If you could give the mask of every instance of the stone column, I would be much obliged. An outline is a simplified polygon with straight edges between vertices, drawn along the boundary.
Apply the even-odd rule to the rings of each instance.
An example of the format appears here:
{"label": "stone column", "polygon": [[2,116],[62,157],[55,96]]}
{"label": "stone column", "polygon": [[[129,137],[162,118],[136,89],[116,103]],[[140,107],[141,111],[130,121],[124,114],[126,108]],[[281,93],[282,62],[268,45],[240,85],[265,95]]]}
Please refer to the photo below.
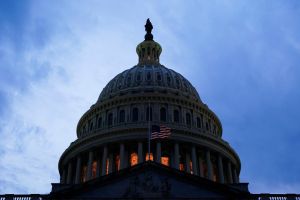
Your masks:
{"label": "stone column", "polygon": [[197,159],[196,156],[196,147],[194,146],[192,146],[191,155],[192,153],[192,163],[193,173],[194,175],[198,175]]}
{"label": "stone column", "polygon": [[187,173],[191,173],[190,166],[190,154],[186,153],[186,157],[185,155],[186,159],[186,171]]}
{"label": "stone column", "polygon": [[121,143],[120,146],[120,155],[119,153],[120,157],[120,169],[123,169],[125,166],[125,158],[124,154],[125,148],[123,143]]}
{"label": "stone column", "polygon": [[157,163],[161,163],[161,144],[162,143],[158,142],[156,144],[156,161]]}
{"label": "stone column", "polygon": [[230,184],[233,183],[232,174],[231,162],[229,160],[227,163],[227,172],[228,180]]}
{"label": "stone column", "polygon": [[105,175],[106,175],[106,169],[107,155],[107,146],[104,146],[103,150],[102,159],[102,173],[101,171],[102,176]]}
{"label": "stone column", "polygon": [[88,180],[92,179],[92,168],[93,160],[94,154],[93,156],[93,151],[90,151],[89,154],[88,160],[87,171],[87,175],[86,180]]}
{"label": "stone column", "polygon": [[112,173],[113,165],[113,155],[111,152],[109,155],[109,162],[108,173]]}
{"label": "stone column", "polygon": [[210,155],[210,151],[208,150],[206,150],[206,159],[207,169],[208,175],[208,179],[213,180],[212,164],[211,162]]}
{"label": "stone column", "polygon": [[61,184],[65,184],[66,182],[66,170],[64,167],[63,170],[61,178]]}
{"label": "stone column", "polygon": [[174,145],[174,155],[175,153],[174,158],[174,165],[176,166],[173,166],[177,169],[179,169],[179,145],[180,144],[176,143]]}
{"label": "stone column", "polygon": [[80,178],[81,174],[81,157],[80,154],[77,158],[76,169],[75,184],[79,184],[80,182],[80,180],[81,176]]}
{"label": "stone column", "polygon": [[204,177],[203,171],[203,167],[202,163],[203,161],[201,156],[200,154],[198,158],[199,166],[199,175],[200,177]]}
{"label": "stone column", "polygon": [[127,152],[125,148],[124,154],[124,158],[125,158],[124,162],[124,166],[125,168],[131,165],[129,163],[129,159],[128,150]]}
{"label": "stone column", "polygon": [[222,157],[219,153],[218,158],[218,165],[219,179],[220,183],[224,183],[224,175],[223,171],[224,173],[223,166]]}
{"label": "stone column", "polygon": [[144,162],[143,149],[143,143],[142,142],[138,142],[138,163],[140,163]]}
{"label": "stone column", "polygon": [[234,183],[239,183],[239,179],[238,178],[236,169],[234,167],[233,172],[233,179]]}
{"label": "stone column", "polygon": [[96,176],[97,178],[101,176],[102,175],[101,172],[101,163],[102,165],[100,155],[98,159],[97,157],[97,163]]}
{"label": "stone column", "polygon": [[69,162],[68,165],[67,180],[67,184],[71,184],[72,182],[72,173],[73,167],[71,162]]}

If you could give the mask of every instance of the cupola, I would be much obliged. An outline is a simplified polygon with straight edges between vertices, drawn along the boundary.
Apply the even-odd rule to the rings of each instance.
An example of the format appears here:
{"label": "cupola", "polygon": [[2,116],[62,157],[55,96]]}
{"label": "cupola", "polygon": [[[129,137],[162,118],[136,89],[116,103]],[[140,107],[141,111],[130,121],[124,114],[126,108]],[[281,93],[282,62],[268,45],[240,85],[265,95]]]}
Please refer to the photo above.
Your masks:
{"label": "cupola", "polygon": [[151,32],[153,28],[152,24],[148,17],[145,27],[146,34],[145,36],[145,40],[137,46],[136,51],[138,55],[139,59],[138,65],[159,64],[159,57],[161,53],[162,49],[159,43],[158,43],[153,40],[153,36]]}

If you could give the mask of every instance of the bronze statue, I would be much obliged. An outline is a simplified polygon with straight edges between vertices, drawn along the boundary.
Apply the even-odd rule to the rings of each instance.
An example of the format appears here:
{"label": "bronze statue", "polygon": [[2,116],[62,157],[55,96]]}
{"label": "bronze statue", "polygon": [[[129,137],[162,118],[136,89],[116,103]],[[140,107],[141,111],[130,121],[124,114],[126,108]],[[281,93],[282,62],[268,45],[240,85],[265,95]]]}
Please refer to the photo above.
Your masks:
{"label": "bronze statue", "polygon": [[152,24],[149,19],[150,18],[148,18],[145,25],[145,30],[147,33],[145,36],[145,40],[153,40],[153,34],[152,36],[151,32],[153,28]]}

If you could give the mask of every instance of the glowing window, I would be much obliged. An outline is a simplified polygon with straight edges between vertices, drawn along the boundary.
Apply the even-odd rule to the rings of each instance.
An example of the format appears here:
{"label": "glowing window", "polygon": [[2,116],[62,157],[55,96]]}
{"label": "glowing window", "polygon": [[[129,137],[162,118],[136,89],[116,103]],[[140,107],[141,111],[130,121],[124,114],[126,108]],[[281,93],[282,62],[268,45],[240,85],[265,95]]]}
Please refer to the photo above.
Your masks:
{"label": "glowing window", "polygon": [[164,156],[162,157],[161,158],[161,164],[168,166],[169,166],[169,157]]}
{"label": "glowing window", "polygon": [[180,171],[184,171],[184,164],[182,163],[179,164],[179,169]]}
{"label": "glowing window", "polygon": [[97,161],[93,161],[92,166],[92,177],[95,178],[96,178],[97,166]]}
{"label": "glowing window", "polygon": [[190,173],[193,174],[193,168],[192,161],[190,161],[189,165],[190,169]]}
{"label": "glowing window", "polygon": [[87,166],[86,165],[82,167],[81,178],[81,182],[86,182],[87,172]]}
{"label": "glowing window", "polygon": [[110,166],[109,158],[107,158],[106,163],[106,174],[110,173],[109,172],[109,164]]}
{"label": "glowing window", "polygon": [[115,159],[115,164],[117,172],[118,171],[120,170],[120,157],[118,154]]}
{"label": "glowing window", "polygon": [[[146,156],[145,160],[148,161],[149,159],[149,154],[147,153],[146,152]],[[150,160],[153,161],[153,154],[151,152],[150,155]]]}
{"label": "glowing window", "polygon": [[133,152],[135,153],[131,153],[130,158],[130,165],[133,166],[137,164],[138,164],[138,157],[137,153]]}

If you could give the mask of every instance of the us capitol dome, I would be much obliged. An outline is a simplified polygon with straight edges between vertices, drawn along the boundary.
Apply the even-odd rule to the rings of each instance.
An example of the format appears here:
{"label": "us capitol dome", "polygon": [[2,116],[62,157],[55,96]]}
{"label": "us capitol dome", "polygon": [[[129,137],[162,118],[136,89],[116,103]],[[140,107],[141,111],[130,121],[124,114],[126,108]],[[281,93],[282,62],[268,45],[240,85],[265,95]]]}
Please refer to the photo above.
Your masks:
{"label": "us capitol dome", "polygon": [[[128,168],[132,167],[138,164],[152,161],[174,169],[219,183],[239,183],[239,177],[241,165],[238,155],[222,137],[222,125],[216,114],[204,104],[194,86],[184,77],[179,73],[160,64],[160,55],[162,51],[160,44],[154,41],[151,33],[152,25],[148,19],[145,27],[146,31],[145,40],[138,45],[136,49],[138,56],[138,64],[129,69],[122,72],[114,77],[102,90],[96,103],[87,111],[83,115],[77,124],[77,140],[71,143],[62,155],[59,161],[60,183],[65,184],[78,184]],[[168,138],[151,140],[150,155],[148,146],[149,140],[149,124],[168,127],[171,133]]]}

